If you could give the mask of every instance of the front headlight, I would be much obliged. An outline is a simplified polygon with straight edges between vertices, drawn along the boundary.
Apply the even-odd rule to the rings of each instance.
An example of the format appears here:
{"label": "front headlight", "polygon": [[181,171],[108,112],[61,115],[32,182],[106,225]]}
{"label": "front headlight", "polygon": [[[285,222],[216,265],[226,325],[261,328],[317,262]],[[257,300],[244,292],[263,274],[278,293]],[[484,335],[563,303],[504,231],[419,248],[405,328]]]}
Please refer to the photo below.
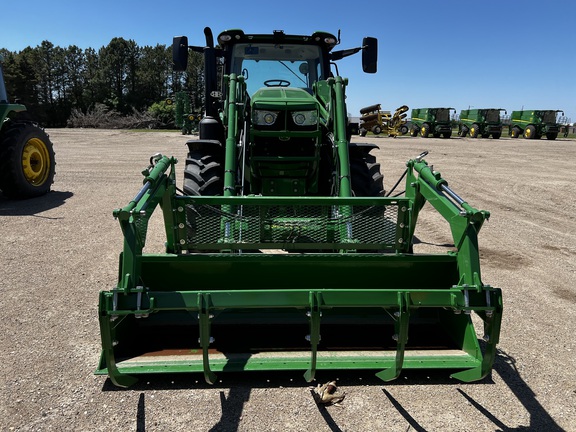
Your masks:
{"label": "front headlight", "polygon": [[255,110],[254,115],[253,122],[257,125],[265,126],[269,126],[274,124],[278,116],[278,112],[276,111]]}
{"label": "front headlight", "polygon": [[298,111],[292,112],[292,118],[294,122],[297,126],[309,126],[317,124],[318,120],[317,112],[314,109],[309,111]]}

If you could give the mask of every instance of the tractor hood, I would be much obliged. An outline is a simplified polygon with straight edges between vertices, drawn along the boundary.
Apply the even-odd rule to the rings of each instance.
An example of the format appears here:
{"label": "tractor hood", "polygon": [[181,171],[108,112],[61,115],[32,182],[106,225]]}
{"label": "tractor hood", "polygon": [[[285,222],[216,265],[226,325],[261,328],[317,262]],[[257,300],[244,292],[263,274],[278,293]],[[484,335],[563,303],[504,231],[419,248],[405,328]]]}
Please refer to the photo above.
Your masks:
{"label": "tractor hood", "polygon": [[255,92],[252,98],[252,107],[255,109],[278,109],[283,110],[288,109],[312,110],[317,108],[317,100],[307,91],[301,88],[285,87],[264,87]]}

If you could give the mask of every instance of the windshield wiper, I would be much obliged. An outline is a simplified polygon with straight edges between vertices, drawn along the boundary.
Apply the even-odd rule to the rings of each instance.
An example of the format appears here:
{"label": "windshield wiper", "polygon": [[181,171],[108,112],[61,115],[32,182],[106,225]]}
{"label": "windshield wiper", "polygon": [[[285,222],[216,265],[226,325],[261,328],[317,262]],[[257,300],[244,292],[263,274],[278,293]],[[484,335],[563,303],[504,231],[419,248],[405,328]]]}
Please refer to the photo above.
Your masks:
{"label": "windshield wiper", "polygon": [[287,69],[307,87],[308,87],[308,84],[297,74],[287,65],[282,61],[280,59],[279,62],[281,64]]}

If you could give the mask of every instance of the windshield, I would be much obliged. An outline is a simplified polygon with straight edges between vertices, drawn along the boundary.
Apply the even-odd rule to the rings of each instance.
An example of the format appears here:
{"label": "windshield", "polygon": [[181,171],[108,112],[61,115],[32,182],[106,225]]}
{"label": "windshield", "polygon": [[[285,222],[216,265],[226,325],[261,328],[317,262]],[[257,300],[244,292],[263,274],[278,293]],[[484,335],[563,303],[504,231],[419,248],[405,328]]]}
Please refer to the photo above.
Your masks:
{"label": "windshield", "polygon": [[542,121],[545,123],[556,123],[556,112],[554,111],[545,111],[543,112]]}
{"label": "windshield", "polygon": [[233,49],[231,63],[231,72],[244,76],[247,86],[248,95],[253,95],[258,89],[266,86],[265,81],[271,80],[270,85],[288,86],[311,89],[313,83],[319,80],[322,75],[321,66],[321,52],[319,47],[312,45],[278,44],[236,44]]}
{"label": "windshield", "polygon": [[450,120],[450,110],[446,109],[438,109],[436,113],[436,121],[439,122],[449,122]]}
{"label": "windshield", "polygon": [[499,112],[500,114],[499,110],[487,110],[486,115],[486,122],[496,123],[500,121]]}

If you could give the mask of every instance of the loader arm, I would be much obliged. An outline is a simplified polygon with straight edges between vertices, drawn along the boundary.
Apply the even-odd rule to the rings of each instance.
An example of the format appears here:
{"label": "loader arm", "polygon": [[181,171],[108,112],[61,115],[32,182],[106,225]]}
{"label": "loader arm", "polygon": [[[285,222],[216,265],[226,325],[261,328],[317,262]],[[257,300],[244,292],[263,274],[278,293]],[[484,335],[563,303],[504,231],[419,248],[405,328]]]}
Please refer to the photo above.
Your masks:
{"label": "loader arm", "polygon": [[[209,384],[216,381],[215,371],[302,369],[309,382],[319,369],[354,368],[381,369],[377,376],[384,380],[396,379],[404,368],[444,368],[460,370],[452,376],[464,381],[480,380],[490,372],[498,343],[502,306],[500,290],[481,283],[475,246],[480,214],[469,207],[470,218],[464,216],[436,189],[445,183],[428,172],[424,161],[417,162],[409,175],[413,187],[405,197],[264,197],[252,196],[210,197],[177,195],[174,180],[175,158],[158,157],[153,168],[144,171],[144,187],[127,206],[114,212],[124,233],[125,245],[121,258],[117,288],[101,293],[99,306],[102,352],[98,373],[107,374],[116,385],[129,387],[140,373],[201,372]],[[417,213],[417,200],[428,200],[450,222],[459,251],[443,255],[410,254],[411,227]],[[167,239],[165,255],[143,253],[149,219],[159,205],[163,210]],[[486,347],[481,351],[469,313],[475,312],[484,320]],[[442,351],[421,348],[427,344],[456,344],[457,349]],[[289,254],[259,253],[265,250],[285,249]],[[363,350],[336,347],[366,345]],[[459,220],[471,221],[471,232]],[[362,339],[369,334],[378,336],[370,341]],[[447,332],[440,340],[435,333]],[[141,356],[151,342],[148,355]]]}

